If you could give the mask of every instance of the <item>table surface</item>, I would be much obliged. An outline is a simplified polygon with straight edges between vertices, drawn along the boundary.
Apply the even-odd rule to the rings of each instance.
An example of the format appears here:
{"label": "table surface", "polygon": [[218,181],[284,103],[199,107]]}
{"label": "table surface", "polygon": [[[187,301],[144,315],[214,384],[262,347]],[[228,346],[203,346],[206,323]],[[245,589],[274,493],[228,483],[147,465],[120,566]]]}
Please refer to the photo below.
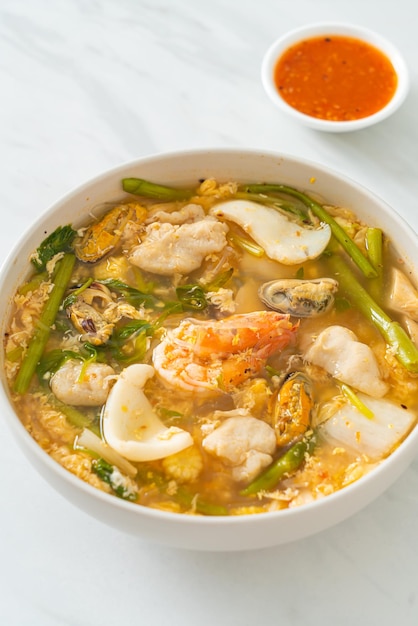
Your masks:
{"label": "table surface", "polygon": [[[0,111],[1,205],[0,254],[2,261],[31,222],[60,196],[103,170],[134,158],[170,150],[213,147],[258,148],[279,151],[322,162],[358,181],[385,199],[418,231],[418,178],[417,5],[409,0],[366,2],[362,0],[295,0],[288,2],[273,0],[192,0],[0,0]],[[1,461],[0,534],[0,623],[6,626],[187,625],[314,624],[388,624],[416,625],[418,621],[418,459],[391,488],[357,515],[327,531],[295,543],[264,550],[225,554],[176,550],[132,538],[95,521],[60,497],[28,464],[5,424],[0,421]],[[277,36],[300,25],[323,20],[351,22],[375,29],[401,49],[411,72],[411,91],[402,108],[393,117],[370,129],[344,135],[320,134],[285,119],[266,98],[260,80],[260,64],[265,49]]]}

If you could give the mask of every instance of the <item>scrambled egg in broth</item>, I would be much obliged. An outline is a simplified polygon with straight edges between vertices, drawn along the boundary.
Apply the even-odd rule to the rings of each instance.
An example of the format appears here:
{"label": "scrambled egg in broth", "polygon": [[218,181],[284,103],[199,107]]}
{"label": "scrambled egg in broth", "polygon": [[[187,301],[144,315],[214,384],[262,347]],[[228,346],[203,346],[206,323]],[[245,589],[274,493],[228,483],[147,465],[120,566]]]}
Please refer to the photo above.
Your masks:
{"label": "scrambled egg in broth", "polygon": [[243,185],[206,180],[194,189],[175,189],[139,179],[123,179],[122,185],[129,199],[106,208],[77,231],[65,224],[49,235],[32,256],[33,274],[15,293],[14,309],[5,338],[6,370],[16,412],[34,439],[62,466],[96,488],[143,506],[196,515],[237,515],[267,512],[301,505],[330,494],[361,478],[389,456],[415,425],[418,412],[418,293],[384,232],[361,222],[345,208],[323,205],[301,191],[281,184]]}

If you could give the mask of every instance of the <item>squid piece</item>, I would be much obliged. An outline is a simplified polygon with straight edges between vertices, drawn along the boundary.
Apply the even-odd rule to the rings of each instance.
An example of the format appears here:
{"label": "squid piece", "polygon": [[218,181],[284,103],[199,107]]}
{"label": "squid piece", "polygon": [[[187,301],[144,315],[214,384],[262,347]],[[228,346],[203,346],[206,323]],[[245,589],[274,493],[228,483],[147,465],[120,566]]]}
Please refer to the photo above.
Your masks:
{"label": "squid piece", "polygon": [[404,317],[404,321],[405,325],[410,337],[414,344],[418,347],[418,322],[415,321],[408,317]]}
{"label": "squid piece", "polygon": [[237,224],[259,244],[270,258],[286,265],[298,264],[317,257],[323,252],[331,237],[331,227],[323,222],[318,228],[308,228],[288,219],[275,209],[251,201],[241,200],[232,200],[218,204],[211,210],[211,214]]}
{"label": "squid piece", "polygon": [[344,405],[320,427],[321,435],[339,447],[344,447],[358,454],[365,454],[371,462],[377,462],[389,454],[394,448],[407,434],[415,421],[415,413],[387,400],[371,398],[363,394],[358,394],[359,400],[374,414],[371,419],[365,416],[350,403]]}
{"label": "squid piece", "polygon": [[418,292],[403,272],[395,268],[392,272],[392,280],[390,288],[390,294],[389,303],[392,309],[398,312],[405,314],[415,322],[418,322]]}
{"label": "squid piece", "polygon": [[164,458],[193,445],[193,439],[190,433],[177,427],[166,427],[155,413],[144,392],[144,387],[148,379],[154,375],[154,368],[145,364],[134,364],[123,370],[118,379],[112,388],[104,408],[102,425],[104,438],[109,445],[125,458],[131,461],[150,461]]}
{"label": "squid piece", "polygon": [[304,357],[306,361],[322,367],[336,379],[356,389],[376,398],[382,397],[387,393],[389,386],[382,378],[376,358],[370,347],[358,341],[356,336],[352,331],[345,327],[335,325],[327,328],[320,333],[314,342],[306,351]]}

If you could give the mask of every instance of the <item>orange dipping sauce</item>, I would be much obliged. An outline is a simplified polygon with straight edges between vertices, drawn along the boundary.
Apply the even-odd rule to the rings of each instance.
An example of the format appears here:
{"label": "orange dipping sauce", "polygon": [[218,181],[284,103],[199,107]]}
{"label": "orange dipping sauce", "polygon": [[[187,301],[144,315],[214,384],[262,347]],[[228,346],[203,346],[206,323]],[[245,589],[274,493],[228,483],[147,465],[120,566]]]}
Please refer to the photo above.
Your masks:
{"label": "orange dipping sauce", "polygon": [[358,39],[344,36],[328,35],[304,40],[292,46],[279,57],[274,74],[275,84],[282,98],[292,107],[309,116],[330,121],[344,121],[355,120],[369,116],[381,110],[392,98],[397,86],[397,75],[390,60],[377,48]]}

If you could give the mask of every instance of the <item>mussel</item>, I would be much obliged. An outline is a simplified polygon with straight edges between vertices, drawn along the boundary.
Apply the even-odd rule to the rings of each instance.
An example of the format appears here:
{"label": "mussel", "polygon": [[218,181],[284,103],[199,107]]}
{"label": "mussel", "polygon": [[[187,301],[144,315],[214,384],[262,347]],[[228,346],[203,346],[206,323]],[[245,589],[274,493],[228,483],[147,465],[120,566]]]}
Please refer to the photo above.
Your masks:
{"label": "mussel", "polygon": [[83,339],[94,345],[101,345],[108,341],[112,333],[114,325],[104,318],[103,312],[113,301],[110,290],[106,286],[99,283],[92,283],[92,285],[85,289],[76,285],[70,292],[66,309],[67,315],[76,329],[81,333]]}
{"label": "mussel", "polygon": [[114,324],[107,322],[101,314],[92,306],[86,303],[83,299],[79,297],[67,308],[67,315],[76,329],[81,333],[82,339],[96,346],[101,345],[107,342],[113,332]]}
{"label": "mussel", "polygon": [[128,204],[115,207],[105,214],[98,222],[94,222],[87,229],[79,240],[75,242],[75,252],[78,259],[82,261],[92,263],[98,261],[111,251],[119,242],[124,228],[129,220],[134,216],[134,207]]}
{"label": "mussel", "polygon": [[284,446],[289,444],[300,438],[310,426],[313,406],[313,395],[312,384],[308,376],[301,372],[293,372],[286,377],[282,385],[273,399],[272,412],[273,426],[276,432],[277,442],[279,446]]}
{"label": "mussel", "polygon": [[298,317],[311,317],[319,315],[329,311],[334,302],[334,295],[338,289],[338,282],[330,278],[309,279],[281,279],[267,282],[260,286],[258,293],[261,300],[267,307],[276,311]]}

